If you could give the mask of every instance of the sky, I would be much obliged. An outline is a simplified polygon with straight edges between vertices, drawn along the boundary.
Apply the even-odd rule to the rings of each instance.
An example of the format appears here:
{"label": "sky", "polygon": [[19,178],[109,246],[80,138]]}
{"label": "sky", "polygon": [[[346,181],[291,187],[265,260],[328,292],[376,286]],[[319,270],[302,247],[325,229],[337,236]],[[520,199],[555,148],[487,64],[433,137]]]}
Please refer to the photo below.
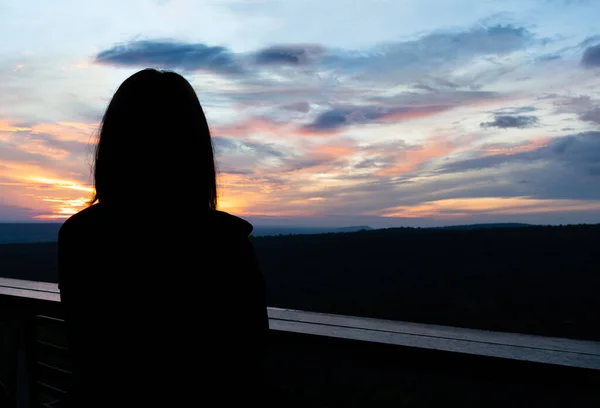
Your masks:
{"label": "sky", "polygon": [[[91,158],[100,120],[112,95],[123,80],[140,69],[152,67],[178,71],[192,83],[206,112],[213,138],[218,170],[219,208],[259,224],[327,226],[368,225],[375,227],[452,225],[488,222],[524,222],[540,224],[600,223],[600,30],[597,23],[600,1],[590,0],[249,0],[87,0],[0,0],[0,155],[0,222],[62,220],[85,207],[92,194]],[[194,204],[193,192],[181,192],[182,208]]]}

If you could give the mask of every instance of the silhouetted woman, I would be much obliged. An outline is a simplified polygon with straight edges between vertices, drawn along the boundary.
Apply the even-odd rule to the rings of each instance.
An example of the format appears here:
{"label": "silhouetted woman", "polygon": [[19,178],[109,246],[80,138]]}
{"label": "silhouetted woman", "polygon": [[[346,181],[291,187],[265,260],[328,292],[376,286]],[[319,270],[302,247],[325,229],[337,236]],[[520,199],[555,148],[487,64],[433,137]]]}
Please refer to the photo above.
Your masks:
{"label": "silhouetted woman", "polygon": [[253,227],[244,220],[217,210],[216,175],[210,131],[203,111],[192,85],[177,73],[145,69],[131,76],[119,87],[108,106],[101,125],[94,163],[95,196],[91,205],[66,221],[58,234],[59,282],[75,379],[68,398],[71,405],[84,407],[189,406],[205,405],[228,406],[236,402],[251,403],[261,396],[261,365],[268,326],[263,279],[249,237]]}

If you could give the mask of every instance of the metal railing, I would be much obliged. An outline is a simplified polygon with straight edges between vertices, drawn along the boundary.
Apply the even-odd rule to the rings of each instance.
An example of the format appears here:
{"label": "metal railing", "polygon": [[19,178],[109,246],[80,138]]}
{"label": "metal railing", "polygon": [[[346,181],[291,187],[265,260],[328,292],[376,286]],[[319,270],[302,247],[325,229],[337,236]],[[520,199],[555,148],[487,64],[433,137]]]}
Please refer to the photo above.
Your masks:
{"label": "metal railing", "polygon": [[[518,364],[541,368],[535,372],[572,379],[575,372],[582,385],[600,380],[600,342],[586,341],[487,331],[327,314],[275,308],[269,308],[269,322],[271,331],[286,338],[296,335],[322,342],[339,341],[355,344],[369,344],[371,348],[379,344],[387,350],[397,350],[412,356],[419,350],[434,352],[437,363],[442,364],[447,355],[459,356],[464,354],[464,361],[476,361],[479,366],[501,364],[513,361]],[[4,340],[7,345],[2,359],[4,370],[0,379],[5,389],[4,401],[0,400],[0,407],[3,403],[18,407],[39,406],[56,408],[64,396],[70,376],[70,366],[60,307],[60,295],[56,284],[0,278],[0,318],[5,329]]]}

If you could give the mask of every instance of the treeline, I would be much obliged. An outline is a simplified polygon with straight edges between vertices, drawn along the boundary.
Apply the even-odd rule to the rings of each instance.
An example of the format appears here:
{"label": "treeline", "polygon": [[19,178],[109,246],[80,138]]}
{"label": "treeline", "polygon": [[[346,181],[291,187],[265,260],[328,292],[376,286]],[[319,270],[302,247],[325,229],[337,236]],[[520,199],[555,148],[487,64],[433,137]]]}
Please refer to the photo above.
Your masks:
{"label": "treeline", "polygon": [[[564,337],[600,340],[600,327],[597,323],[597,312],[600,308],[600,225],[498,228],[458,230],[400,228],[333,234],[252,237],[267,283],[269,304],[273,306],[399,320]],[[0,276],[49,281],[56,281],[56,244],[43,244],[0,245]]]}
{"label": "treeline", "polygon": [[443,230],[400,228],[349,233],[303,236],[261,237],[253,240],[267,280],[270,304],[275,306],[336,313],[494,330],[510,331],[553,336],[600,340],[600,326],[596,323],[600,302],[600,225],[548,226],[462,230]]}

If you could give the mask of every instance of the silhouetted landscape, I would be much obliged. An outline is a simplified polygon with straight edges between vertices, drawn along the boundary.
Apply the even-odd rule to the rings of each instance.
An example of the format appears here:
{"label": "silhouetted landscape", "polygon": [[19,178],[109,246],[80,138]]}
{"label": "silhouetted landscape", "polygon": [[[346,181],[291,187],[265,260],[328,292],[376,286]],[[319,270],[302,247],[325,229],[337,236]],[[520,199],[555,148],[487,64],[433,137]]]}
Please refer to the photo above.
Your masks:
{"label": "silhouetted landscape", "polygon": [[[600,225],[550,226],[521,226],[514,227],[460,228],[439,229],[397,228],[326,234],[265,236],[252,238],[267,281],[270,306],[399,320],[564,337],[600,340],[600,330],[596,321],[600,300],[598,296],[600,255],[597,246],[600,241]],[[2,276],[56,282],[56,243],[0,245],[0,268]]]}

